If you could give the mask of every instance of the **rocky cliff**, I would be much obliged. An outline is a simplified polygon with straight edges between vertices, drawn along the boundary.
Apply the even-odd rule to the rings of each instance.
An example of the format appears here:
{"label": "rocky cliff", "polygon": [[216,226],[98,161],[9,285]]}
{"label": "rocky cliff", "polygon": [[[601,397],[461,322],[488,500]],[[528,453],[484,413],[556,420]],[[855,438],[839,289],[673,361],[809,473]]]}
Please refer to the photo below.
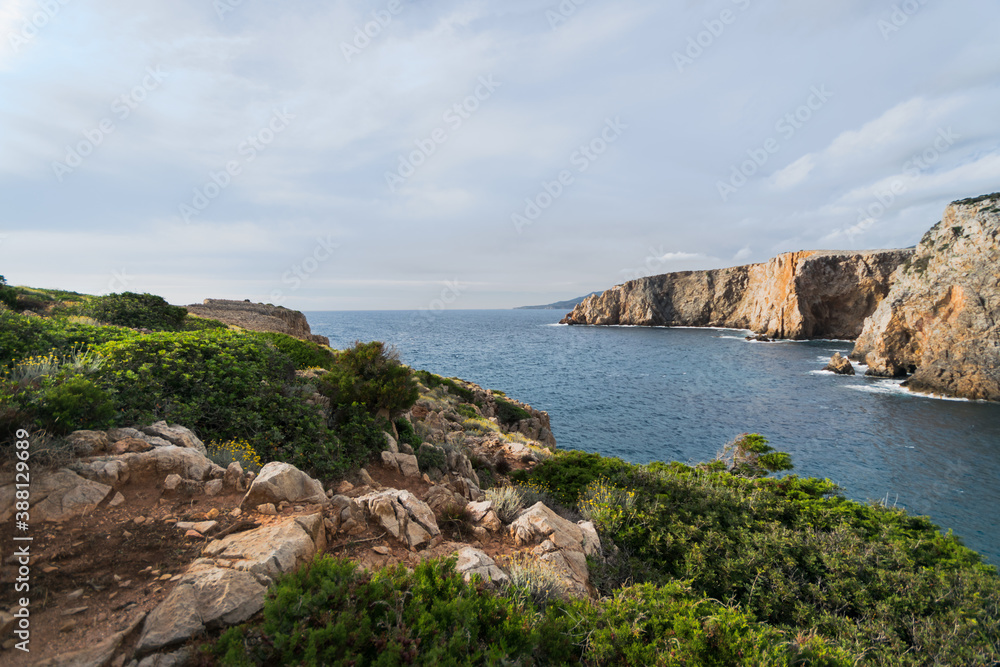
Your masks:
{"label": "rocky cliff", "polygon": [[251,330],[284,333],[295,337],[329,346],[329,341],[327,337],[312,334],[306,317],[300,312],[279,306],[241,301],[214,299],[205,299],[203,303],[186,306],[189,312],[198,316],[218,320],[225,323],[242,327]]}
{"label": "rocky cliff", "polygon": [[713,270],[678,272],[631,281],[586,299],[561,321],[567,324],[673,326],[713,326],[749,329],[774,338],[804,339],[819,338],[855,338],[861,333],[864,322],[889,291],[890,275],[912,254],[913,250],[878,250],[874,251],[803,251],[782,254],[764,263]]}
{"label": "rocky cliff", "polygon": [[868,364],[870,375],[899,376],[914,373],[907,383],[912,390],[976,399],[1000,400],[1000,213],[1000,193],[956,202],[946,209],[943,219],[924,236],[912,258],[898,269],[890,292],[867,322],[851,356]]}

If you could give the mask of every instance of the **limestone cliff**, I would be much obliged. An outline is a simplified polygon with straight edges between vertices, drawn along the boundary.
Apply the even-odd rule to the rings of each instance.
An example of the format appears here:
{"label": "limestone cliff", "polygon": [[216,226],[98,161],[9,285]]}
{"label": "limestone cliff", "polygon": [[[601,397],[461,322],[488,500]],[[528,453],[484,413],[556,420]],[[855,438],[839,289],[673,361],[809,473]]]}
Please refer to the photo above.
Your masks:
{"label": "limestone cliff", "polygon": [[898,376],[913,373],[907,384],[912,390],[977,399],[1000,400],[1000,213],[1000,193],[974,199],[955,202],[946,209],[943,219],[924,236],[911,260],[898,269],[890,292],[867,322],[851,356],[869,364],[869,375]]}
{"label": "limestone cliff", "polygon": [[631,281],[586,299],[561,321],[567,324],[673,326],[713,326],[749,329],[774,338],[802,339],[823,338],[857,338],[865,320],[889,291],[889,280],[894,270],[912,254],[912,250],[876,250],[872,251],[802,251],[782,254],[764,263],[713,270],[678,272]]}
{"label": "limestone cliff", "polygon": [[251,330],[283,333],[299,338],[326,345],[330,343],[327,337],[312,334],[306,317],[300,312],[279,306],[241,301],[214,299],[205,299],[203,303],[186,306],[188,312],[198,316],[218,320],[227,324],[239,326]]}

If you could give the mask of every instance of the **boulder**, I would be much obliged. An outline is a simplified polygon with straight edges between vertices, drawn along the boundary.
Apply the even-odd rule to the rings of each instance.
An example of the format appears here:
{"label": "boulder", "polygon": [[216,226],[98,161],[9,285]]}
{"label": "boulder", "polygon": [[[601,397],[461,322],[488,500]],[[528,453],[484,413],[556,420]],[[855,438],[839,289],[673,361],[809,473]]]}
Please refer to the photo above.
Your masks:
{"label": "boulder", "polygon": [[839,375],[855,375],[855,370],[849,359],[838,352],[833,355],[828,365],[822,370],[831,371]]}
{"label": "boulder", "polygon": [[109,442],[114,443],[121,440],[131,438],[141,439],[142,435],[142,432],[134,428],[123,427],[110,429],[106,432]]}
{"label": "boulder", "polygon": [[73,432],[66,436],[66,441],[73,447],[75,455],[80,457],[91,456],[108,450],[109,442],[106,433],[100,431],[82,430],[78,430]]}
{"label": "boulder", "polygon": [[205,547],[203,554],[206,558],[223,559],[231,569],[251,572],[263,579],[270,579],[309,561],[317,551],[322,551],[326,545],[326,534],[322,514],[315,514],[296,517],[250,531],[230,535],[210,543]]}
{"label": "boulder", "polygon": [[575,524],[559,516],[540,501],[524,512],[510,525],[510,532],[517,546],[538,545],[532,552],[559,574],[567,590],[575,595],[588,595],[592,593],[586,559],[588,555],[597,557],[601,556],[601,545],[592,521]]}
{"label": "boulder", "polygon": [[127,453],[139,453],[151,450],[153,446],[145,440],[137,437],[127,437],[116,441],[110,446],[110,453],[113,455],[119,455]]}
{"label": "boulder", "polygon": [[478,483],[471,480],[460,477],[447,485],[447,486],[457,494],[468,501],[478,501],[483,498],[483,494],[478,485]]}
{"label": "boulder", "polygon": [[[68,469],[61,469],[57,471],[35,476],[30,486],[30,513],[33,522],[61,522],[90,513],[113,492],[112,487],[85,478]],[[0,523],[8,521],[14,516],[15,504],[15,485],[11,484],[0,488]]]}
{"label": "boulder", "polygon": [[485,581],[497,584],[503,584],[509,582],[509,576],[496,565],[495,561],[483,552],[471,547],[464,547],[457,552],[458,557],[455,568],[457,572],[461,573],[466,581],[471,581],[473,576],[478,576]]}
{"label": "boulder", "polygon": [[480,486],[479,479],[468,457],[464,454],[455,450],[449,450],[447,456],[448,467],[460,477],[471,480],[475,483],[476,487]]}
{"label": "boulder", "polygon": [[225,470],[211,461],[195,449],[167,445],[163,447],[157,447],[147,452],[123,455],[114,459],[123,462],[128,466],[130,482],[141,482],[158,483],[171,474],[177,474],[186,480],[203,481],[224,476]]}
{"label": "boulder", "polygon": [[430,488],[424,498],[425,503],[436,513],[440,514],[446,507],[454,505],[461,506],[466,504],[467,500],[462,496],[457,494],[446,486],[437,485]]}
{"label": "boulder", "polygon": [[357,498],[357,503],[365,509],[367,518],[383,528],[395,538],[405,543],[414,550],[427,544],[441,534],[433,512],[427,504],[413,496],[409,491],[392,489],[387,489]]}
{"label": "boulder", "polygon": [[123,484],[129,481],[130,475],[128,465],[122,460],[115,458],[103,458],[90,461],[75,461],[68,467],[75,472],[86,479],[109,485]]}
{"label": "boulder", "polygon": [[180,425],[169,425],[164,421],[160,421],[142,428],[142,432],[150,436],[161,438],[166,441],[176,446],[194,449],[198,451],[202,454],[207,455],[207,450],[203,442],[189,429]]}
{"label": "boulder", "polygon": [[254,480],[241,503],[241,508],[246,509],[268,503],[277,504],[283,501],[304,504],[309,503],[326,504],[328,500],[321,483],[288,463],[280,462],[270,462],[263,467],[259,474]]}
{"label": "boulder", "polygon": [[419,465],[415,456],[411,454],[395,453],[385,450],[381,454],[383,465],[391,470],[396,470],[407,477],[420,477]]}
{"label": "boulder", "polygon": [[199,600],[191,583],[178,584],[164,600],[147,617],[142,634],[136,646],[136,653],[140,655],[164,648],[182,644],[192,637],[201,634],[205,628],[199,609]]}
{"label": "boulder", "polygon": [[389,433],[385,432],[384,436],[386,440],[387,446],[388,451],[395,453],[399,453],[399,448],[396,439]]}
{"label": "boulder", "polygon": [[235,461],[227,466],[223,479],[223,489],[227,491],[236,492],[243,492],[247,489],[244,480],[244,473],[241,464]]}

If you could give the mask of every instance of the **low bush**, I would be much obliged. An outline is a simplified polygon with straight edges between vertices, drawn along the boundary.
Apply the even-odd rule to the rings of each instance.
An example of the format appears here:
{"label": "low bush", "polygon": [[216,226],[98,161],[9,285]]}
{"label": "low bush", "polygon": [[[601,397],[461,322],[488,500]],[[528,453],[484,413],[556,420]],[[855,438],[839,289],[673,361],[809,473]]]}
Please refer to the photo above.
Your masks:
{"label": "low bush", "polygon": [[175,331],[181,329],[187,313],[186,308],[170,305],[161,297],[147,293],[141,294],[125,292],[123,293],[94,297],[80,307],[80,314],[91,317],[103,323],[132,328],[144,328],[152,330]]}
{"label": "low bush", "polygon": [[493,508],[499,518],[504,524],[508,524],[515,520],[518,515],[525,507],[524,498],[521,492],[517,487],[510,486],[487,489],[485,493],[487,499],[493,503]]}
{"label": "low bush", "polygon": [[454,569],[453,561],[425,560],[409,573],[402,565],[369,573],[358,570],[352,562],[325,557],[292,574],[282,577],[268,594],[261,622],[228,630],[204,651],[223,665],[269,665],[280,664],[313,665],[496,665],[573,664],[581,654],[572,641],[570,618],[551,612],[540,616],[531,605],[519,604],[482,586],[468,585]]}
{"label": "low bush", "polygon": [[497,417],[500,423],[508,427],[516,425],[519,421],[531,418],[531,414],[526,410],[520,406],[505,399],[500,397],[495,397],[497,409]]}
{"label": "low bush", "polygon": [[404,417],[398,417],[394,422],[399,438],[399,442],[408,444],[416,450],[422,443],[421,439],[416,434],[413,425],[410,420]]}
{"label": "low bush", "polygon": [[319,391],[329,398],[335,412],[343,407],[356,403],[364,405],[373,415],[384,411],[392,418],[409,409],[419,397],[416,381],[411,370],[400,362],[396,352],[381,342],[357,343],[353,347],[340,353],[330,371],[318,380]]}
{"label": "low bush", "polygon": [[44,387],[38,395],[35,417],[42,426],[54,434],[63,434],[80,429],[102,430],[111,426],[116,412],[110,393],[95,385],[91,380],[81,376],[74,376],[62,381],[56,381]]}
{"label": "low bush", "polygon": [[286,334],[271,332],[254,332],[254,335],[270,344],[291,359],[296,369],[302,370],[310,368],[320,368],[331,369],[335,360],[334,354],[330,349],[313,342],[299,339]]}
{"label": "low bush", "polygon": [[419,469],[424,472],[429,472],[432,470],[447,471],[447,457],[443,449],[423,442],[415,451]]}
{"label": "low bush", "polygon": [[13,311],[17,306],[17,291],[14,289],[8,286],[4,276],[0,275],[0,303]]}
{"label": "low bush", "polygon": [[208,458],[218,465],[225,468],[236,461],[244,471],[259,472],[263,465],[262,461],[253,446],[246,439],[232,439],[221,442],[209,442],[206,446]]}
{"label": "low bush", "polygon": [[0,311],[0,365],[10,368],[17,363],[30,357],[47,357],[53,355],[60,357],[70,354],[75,350],[81,352],[110,341],[127,339],[136,336],[135,332],[125,328],[96,326],[70,322],[64,319],[55,319],[23,316],[9,311]]}
{"label": "low bush", "polygon": [[480,415],[472,405],[463,403],[456,406],[455,411],[460,415],[466,418],[474,418]]}
{"label": "low bush", "polygon": [[475,395],[473,391],[461,385],[453,379],[444,377],[422,370],[415,372],[418,379],[429,389],[433,389],[440,386],[446,387],[449,393],[457,397],[466,403],[473,403],[475,399]]}

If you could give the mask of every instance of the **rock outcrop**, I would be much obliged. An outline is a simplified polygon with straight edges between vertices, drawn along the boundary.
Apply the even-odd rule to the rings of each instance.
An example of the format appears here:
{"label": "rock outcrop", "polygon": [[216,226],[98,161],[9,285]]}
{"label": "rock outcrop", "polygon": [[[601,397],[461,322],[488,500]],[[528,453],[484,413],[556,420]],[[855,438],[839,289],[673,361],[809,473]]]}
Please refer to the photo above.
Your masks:
{"label": "rock outcrop", "polygon": [[849,359],[838,352],[833,355],[833,356],[828,364],[823,370],[832,372],[839,375],[855,375],[855,370]]}
{"label": "rock outcrop", "polygon": [[771,338],[798,339],[833,338],[854,339],[861,333],[866,317],[872,314],[888,292],[892,273],[912,254],[913,250],[876,250],[872,251],[803,251],[782,254],[764,263],[713,270],[670,273],[631,281],[586,299],[561,321],[566,324],[665,326],[698,326],[748,329]]}
{"label": "rock outcrop", "polygon": [[193,304],[186,307],[189,313],[255,331],[284,333],[298,338],[315,342],[329,346],[329,338],[313,334],[304,313],[279,306],[241,301],[214,299],[205,299],[203,304]]}
{"label": "rock outcrop", "polygon": [[890,292],[866,323],[851,355],[869,366],[868,375],[901,377],[913,373],[906,384],[911,390],[973,399],[1000,400],[1000,236],[1000,193],[956,202],[946,209],[942,220],[923,237],[912,258],[898,269]]}

